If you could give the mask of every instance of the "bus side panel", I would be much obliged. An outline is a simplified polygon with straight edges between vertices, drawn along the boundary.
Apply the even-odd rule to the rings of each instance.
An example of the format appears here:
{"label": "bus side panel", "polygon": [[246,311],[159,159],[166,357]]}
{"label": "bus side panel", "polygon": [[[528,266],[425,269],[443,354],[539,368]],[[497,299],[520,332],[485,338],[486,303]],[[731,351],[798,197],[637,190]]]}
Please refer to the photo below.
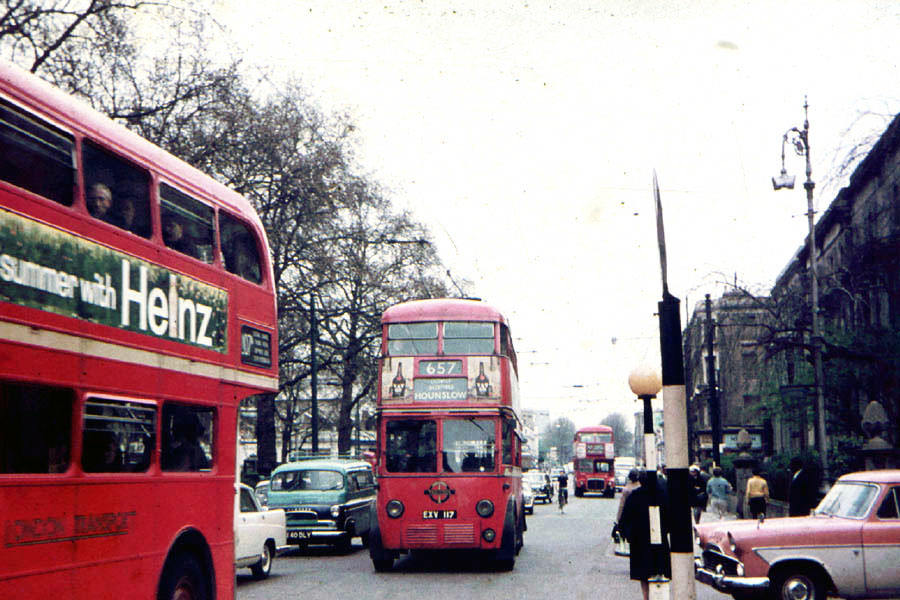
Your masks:
{"label": "bus side panel", "polygon": [[[73,505],[76,492],[75,486],[55,484],[51,487],[40,483],[25,485],[10,480],[0,483],[0,519],[3,529],[3,544],[0,550],[0,598],[64,598],[73,596],[71,571],[67,571],[74,563],[75,542],[66,540],[74,534],[74,513],[59,507]],[[47,564],[59,566],[60,571],[50,578],[46,574],[45,569]]]}

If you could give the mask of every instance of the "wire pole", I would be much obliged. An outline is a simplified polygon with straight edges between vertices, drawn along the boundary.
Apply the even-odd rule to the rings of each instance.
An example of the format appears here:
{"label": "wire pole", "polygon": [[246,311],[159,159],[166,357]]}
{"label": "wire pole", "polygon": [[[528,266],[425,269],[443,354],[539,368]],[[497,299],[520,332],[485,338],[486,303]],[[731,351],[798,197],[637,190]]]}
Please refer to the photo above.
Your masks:
{"label": "wire pole", "polygon": [[721,426],[721,418],[716,375],[714,347],[715,332],[712,317],[710,294],[705,294],[705,305],[707,328],[707,353],[709,404],[712,438],[713,461],[716,466],[721,466],[720,447],[722,435]]}
{"label": "wire pole", "polygon": [[679,299],[669,294],[667,282],[667,264],[662,207],[657,179],[654,171],[653,186],[657,223],[657,233],[662,274],[662,300],[658,304],[662,369],[662,385],[664,416],[664,435],[667,466],[667,481],[672,580],[671,585],[672,597],[678,600],[694,600],[696,596],[692,528],[693,524],[689,499],[690,486],[688,468],[687,411]]}
{"label": "wire pole", "polygon": [[312,453],[317,456],[319,449],[319,423],[317,389],[317,325],[315,311],[315,295],[310,293],[310,346],[311,378],[310,382],[311,390]]}

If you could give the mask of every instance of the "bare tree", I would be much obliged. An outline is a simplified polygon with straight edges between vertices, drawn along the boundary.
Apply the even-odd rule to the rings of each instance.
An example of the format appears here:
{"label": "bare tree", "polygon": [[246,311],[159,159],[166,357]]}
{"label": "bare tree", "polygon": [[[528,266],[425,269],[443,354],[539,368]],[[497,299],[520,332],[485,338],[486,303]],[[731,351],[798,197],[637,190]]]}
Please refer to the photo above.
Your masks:
{"label": "bare tree", "polygon": [[557,456],[560,464],[565,464],[572,460],[574,453],[573,442],[574,444],[575,425],[571,420],[565,417],[561,417],[554,420],[544,431],[541,436],[541,447],[551,448],[555,447],[557,450]]}
{"label": "bare tree", "polygon": [[620,413],[613,413],[604,418],[601,422],[602,425],[606,425],[612,428],[613,432],[616,456],[624,456],[632,454],[633,450],[634,435],[632,430],[628,427],[628,420]]}

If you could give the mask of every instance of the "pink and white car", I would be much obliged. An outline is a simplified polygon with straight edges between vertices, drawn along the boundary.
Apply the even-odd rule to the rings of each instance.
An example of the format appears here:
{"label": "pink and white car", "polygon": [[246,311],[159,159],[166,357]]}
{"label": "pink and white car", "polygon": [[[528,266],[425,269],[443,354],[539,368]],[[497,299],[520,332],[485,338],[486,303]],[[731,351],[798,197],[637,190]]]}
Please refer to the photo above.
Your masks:
{"label": "pink and white car", "polygon": [[739,599],[768,598],[779,600],[824,600],[829,593],[847,599],[900,597],[900,469],[851,473],[840,477],[810,516],[706,523],[695,527],[702,555],[695,563],[695,578]]}

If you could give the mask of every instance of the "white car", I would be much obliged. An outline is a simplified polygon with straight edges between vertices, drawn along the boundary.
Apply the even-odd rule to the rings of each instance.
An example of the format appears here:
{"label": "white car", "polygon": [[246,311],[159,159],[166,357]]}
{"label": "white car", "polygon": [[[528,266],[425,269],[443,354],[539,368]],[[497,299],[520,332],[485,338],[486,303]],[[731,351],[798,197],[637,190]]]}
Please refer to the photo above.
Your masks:
{"label": "white car", "polygon": [[255,579],[263,579],[269,576],[278,549],[286,546],[286,517],[283,509],[263,509],[251,487],[243,484],[236,484],[234,518],[235,564],[236,568],[250,568]]}
{"label": "white car", "polygon": [[531,487],[527,485],[523,485],[523,508],[524,514],[533,514],[534,510],[534,495]]}

